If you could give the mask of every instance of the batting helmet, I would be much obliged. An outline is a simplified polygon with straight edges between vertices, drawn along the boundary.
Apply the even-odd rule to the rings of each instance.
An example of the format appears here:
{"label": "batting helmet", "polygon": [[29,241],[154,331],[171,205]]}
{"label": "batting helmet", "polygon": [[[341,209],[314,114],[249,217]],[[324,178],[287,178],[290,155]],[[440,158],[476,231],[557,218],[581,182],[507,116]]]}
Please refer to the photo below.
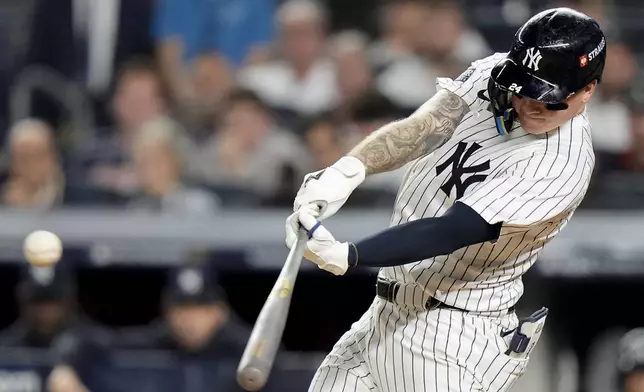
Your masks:
{"label": "batting helmet", "polygon": [[500,133],[510,130],[515,117],[511,104],[512,93],[545,103],[550,110],[564,110],[568,107],[564,101],[570,96],[595,80],[600,81],[604,67],[606,55],[606,39],[598,23],[590,17],[580,12],[567,8],[556,8],[543,11],[529,19],[516,33],[512,47],[506,58],[499,62],[492,70],[488,86],[489,94]]}

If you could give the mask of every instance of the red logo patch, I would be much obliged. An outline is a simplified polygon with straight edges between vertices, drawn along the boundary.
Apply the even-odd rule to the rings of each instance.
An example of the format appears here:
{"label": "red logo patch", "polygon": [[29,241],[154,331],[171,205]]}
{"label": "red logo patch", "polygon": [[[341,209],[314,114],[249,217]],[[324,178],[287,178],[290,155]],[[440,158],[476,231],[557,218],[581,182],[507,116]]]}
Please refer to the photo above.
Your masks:
{"label": "red logo patch", "polygon": [[588,56],[586,55],[582,55],[579,59],[580,64],[580,68],[582,68],[588,65]]}

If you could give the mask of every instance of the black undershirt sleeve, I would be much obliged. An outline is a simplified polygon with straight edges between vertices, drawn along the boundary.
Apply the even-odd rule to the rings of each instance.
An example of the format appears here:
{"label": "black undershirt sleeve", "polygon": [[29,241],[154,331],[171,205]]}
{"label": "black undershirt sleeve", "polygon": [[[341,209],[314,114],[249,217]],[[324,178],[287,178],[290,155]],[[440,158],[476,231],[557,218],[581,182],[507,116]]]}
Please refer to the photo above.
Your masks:
{"label": "black undershirt sleeve", "polygon": [[456,202],[443,216],[432,218],[424,218],[389,228],[379,233],[357,242],[349,244],[349,266],[385,267],[402,265],[441,255],[446,255],[466,246],[498,239],[502,223],[492,225],[487,222],[475,211],[464,203]]}

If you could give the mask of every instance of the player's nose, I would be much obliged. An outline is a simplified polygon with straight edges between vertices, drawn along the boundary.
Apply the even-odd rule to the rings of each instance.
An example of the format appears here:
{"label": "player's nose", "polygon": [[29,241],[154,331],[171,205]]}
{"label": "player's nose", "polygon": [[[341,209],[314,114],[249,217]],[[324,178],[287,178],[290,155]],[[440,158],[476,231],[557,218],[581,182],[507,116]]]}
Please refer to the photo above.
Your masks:
{"label": "player's nose", "polygon": [[534,100],[521,98],[522,104],[523,104],[525,109],[528,114],[539,115],[543,114],[547,110],[544,103]]}

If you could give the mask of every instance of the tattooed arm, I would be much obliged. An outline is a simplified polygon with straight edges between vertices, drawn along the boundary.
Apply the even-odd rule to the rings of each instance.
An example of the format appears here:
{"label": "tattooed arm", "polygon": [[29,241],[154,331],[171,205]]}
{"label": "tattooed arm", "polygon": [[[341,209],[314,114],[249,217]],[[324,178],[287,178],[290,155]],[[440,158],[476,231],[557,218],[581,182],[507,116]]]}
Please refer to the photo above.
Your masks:
{"label": "tattooed arm", "polygon": [[[409,117],[389,124],[375,131],[361,142],[348,154],[329,167],[307,175],[294,201],[294,212],[305,206],[317,209],[318,219],[322,220],[334,215],[347,200],[351,194],[364,180],[366,176],[394,170],[419,157],[433,151],[442,145],[452,136],[460,121],[470,108],[458,95],[446,90],[441,90]],[[287,219],[287,246],[292,244],[296,237],[299,227],[297,213]]]}
{"label": "tattooed arm", "polygon": [[394,170],[423,155],[430,153],[445,143],[453,134],[464,115],[469,111],[469,107],[458,95],[446,90],[441,90],[409,117],[386,125],[375,131],[352,149],[349,155],[358,159],[364,164],[367,175],[375,174]]}

